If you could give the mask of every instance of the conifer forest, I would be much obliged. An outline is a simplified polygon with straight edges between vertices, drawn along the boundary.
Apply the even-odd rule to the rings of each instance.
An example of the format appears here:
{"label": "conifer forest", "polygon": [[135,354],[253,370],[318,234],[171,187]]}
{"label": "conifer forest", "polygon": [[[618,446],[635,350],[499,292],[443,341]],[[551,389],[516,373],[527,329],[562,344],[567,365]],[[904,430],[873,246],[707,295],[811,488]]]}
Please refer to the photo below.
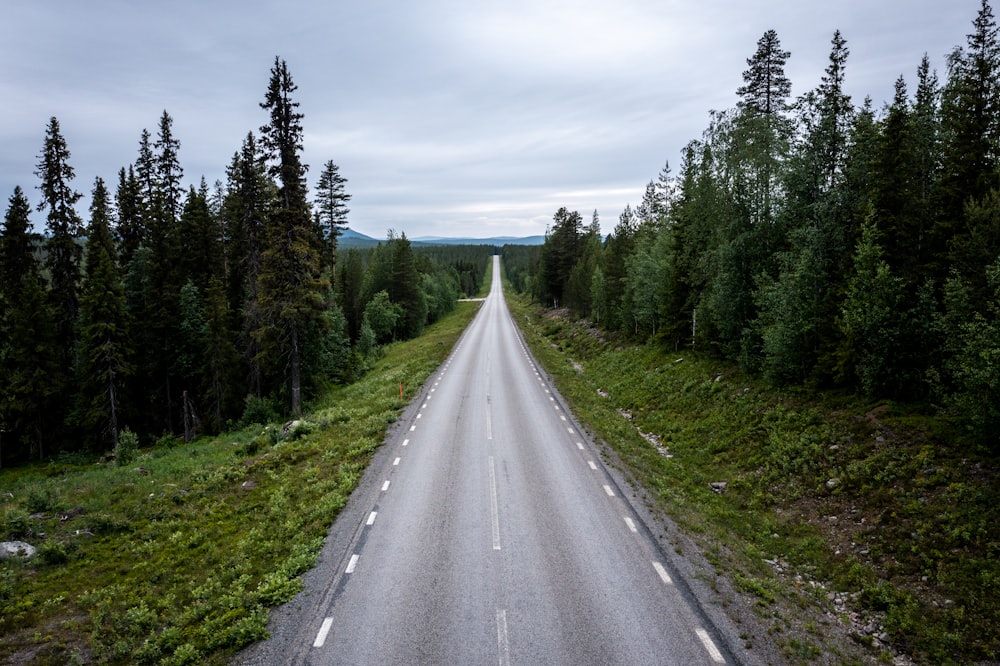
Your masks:
{"label": "conifer forest", "polygon": [[[896,81],[892,100],[852,99],[844,90],[850,71],[850,46],[838,30],[833,36],[826,70],[815,87],[793,99],[785,65],[791,56],[774,30],[765,32],[748,58],[736,107],[711,112],[704,133],[684,147],[676,173],[668,164],[648,185],[642,202],[621,212],[610,233],[603,233],[597,210],[588,224],[577,211],[557,210],[541,247],[505,246],[505,273],[515,289],[627,337],[714,354],[778,385],[841,389],[871,398],[918,404],[954,419],[978,448],[1000,451],[1000,48],[996,21],[988,0],[983,1],[964,44],[954,47],[944,72],[934,71],[927,56]],[[276,57],[261,106],[263,124],[232,155],[225,182],[185,187],[179,139],[165,110],[153,132],[142,132],[134,160],[109,181],[97,178],[91,187],[89,211],[81,211],[69,147],[55,116],[48,121],[37,165],[37,202],[20,186],[9,197],[0,235],[0,419],[3,463],[48,458],[61,451],[113,451],[124,432],[145,442],[211,432],[264,415],[299,414],[307,400],[328,385],[357,378],[387,341],[409,338],[480,286],[490,247],[414,248],[403,233],[368,251],[337,249],[337,236],[349,219],[347,180],[332,159],[320,167],[311,200],[302,159],[303,127],[291,73]]]}
{"label": "conifer forest", "polygon": [[676,174],[668,164],[648,186],[640,205],[624,209],[610,234],[603,236],[596,210],[589,225],[579,213],[562,208],[555,213],[542,249],[505,247],[504,262],[513,286],[549,306],[562,307],[624,336],[714,354],[780,386],[842,390],[868,398],[920,405],[955,422],[977,451],[1000,453],[1000,48],[996,21],[989,3],[984,0],[964,44],[950,52],[945,73],[933,71],[926,56],[908,76],[899,76],[891,101],[853,100],[844,92],[851,49],[839,31],[834,34],[824,75],[814,88],[792,100],[785,65],[790,56],[773,30],[765,32],[748,60],[736,107],[712,112],[702,136],[686,145]]}
{"label": "conifer forest", "polygon": [[0,240],[0,465],[49,459],[62,453],[116,452],[124,437],[131,446],[219,432],[231,424],[264,422],[301,413],[304,403],[327,386],[348,382],[364,373],[386,342],[413,337],[453,308],[458,298],[478,292],[492,246],[413,248],[405,235],[390,231],[387,240],[372,250],[338,250],[337,238],[349,218],[347,180],[332,159],[321,166],[310,201],[306,165],[302,164],[303,128],[292,76],[284,60],[276,57],[261,106],[263,125],[248,133],[226,168],[226,182],[184,187],[180,139],[173,134],[173,118],[164,110],[154,133],[142,131],[134,162],[120,169],[114,181],[94,180],[88,213],[80,212],[70,150],[55,116],[48,121],[35,173],[40,200],[34,206],[21,185],[9,196]]}

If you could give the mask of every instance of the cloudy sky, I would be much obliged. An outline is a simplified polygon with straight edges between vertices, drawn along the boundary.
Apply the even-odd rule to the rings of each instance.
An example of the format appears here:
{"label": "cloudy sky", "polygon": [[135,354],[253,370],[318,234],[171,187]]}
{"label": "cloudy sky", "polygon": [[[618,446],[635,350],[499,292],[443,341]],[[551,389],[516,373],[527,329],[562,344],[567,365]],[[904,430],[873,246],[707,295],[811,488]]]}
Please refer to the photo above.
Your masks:
{"label": "cloudy sky", "polygon": [[88,195],[98,175],[114,187],[118,170],[134,161],[142,129],[155,133],[163,109],[173,117],[186,184],[224,179],[224,169],[248,133],[267,120],[260,108],[275,55],[285,59],[296,83],[306,136],[304,157],[313,183],[323,163],[333,159],[349,182],[352,228],[381,239],[390,227],[409,236],[520,236],[541,234],[560,205],[588,216],[596,208],[608,232],[627,203],[636,204],[667,161],[676,168],[683,146],[707,127],[709,110],[734,107],[746,62],[764,31],[774,28],[791,56],[786,67],[796,96],[816,86],[826,66],[833,32],[839,28],[848,42],[847,88],[859,105],[867,94],[881,108],[901,73],[912,83],[924,52],[944,79],[946,54],[965,41],[982,0],[312,0],[157,0],[16,0],[4,8],[0,36],[0,192],[4,210],[15,185],[21,185],[34,204],[38,202],[36,167],[49,117],[57,116],[72,155],[76,190]]}

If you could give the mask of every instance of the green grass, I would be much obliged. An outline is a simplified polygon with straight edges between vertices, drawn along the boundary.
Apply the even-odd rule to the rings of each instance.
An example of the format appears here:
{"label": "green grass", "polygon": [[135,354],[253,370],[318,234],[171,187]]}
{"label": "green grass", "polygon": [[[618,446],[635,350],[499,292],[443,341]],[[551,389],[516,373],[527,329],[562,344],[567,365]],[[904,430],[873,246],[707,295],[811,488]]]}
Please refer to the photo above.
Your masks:
{"label": "green grass", "polygon": [[[626,472],[651,494],[656,504],[696,540],[718,574],[727,576],[768,616],[784,604],[790,618],[804,605],[828,606],[827,589],[858,593],[856,609],[876,617],[901,650],[933,663],[962,663],[1000,659],[1000,489],[994,462],[966,449],[947,422],[901,405],[865,403],[849,395],[776,390],[715,359],[689,351],[667,352],[655,345],[634,345],[618,339],[607,340],[588,326],[507,297],[532,350],[587,428],[613,447]],[[801,636],[787,644],[795,662],[815,658],[817,648]],[[779,577],[768,563],[780,559],[788,564],[792,574]],[[662,455],[640,432],[657,436],[669,456]],[[793,586],[795,575],[829,587]],[[723,494],[712,492],[711,482],[727,482]]]}
{"label": "green grass", "polygon": [[309,407],[305,425],[288,437],[279,436],[280,424],[258,425],[189,444],[143,450],[126,467],[74,458],[0,472],[0,539],[21,539],[39,547],[39,555],[28,561],[0,561],[0,662],[17,658],[23,663],[223,664],[235,651],[266,636],[268,609],[289,600],[303,587],[299,576],[313,566],[329,527],[346,502],[391,423],[443,359],[480,306],[461,302],[455,311],[414,340],[390,345],[371,371],[355,384],[335,389]]}

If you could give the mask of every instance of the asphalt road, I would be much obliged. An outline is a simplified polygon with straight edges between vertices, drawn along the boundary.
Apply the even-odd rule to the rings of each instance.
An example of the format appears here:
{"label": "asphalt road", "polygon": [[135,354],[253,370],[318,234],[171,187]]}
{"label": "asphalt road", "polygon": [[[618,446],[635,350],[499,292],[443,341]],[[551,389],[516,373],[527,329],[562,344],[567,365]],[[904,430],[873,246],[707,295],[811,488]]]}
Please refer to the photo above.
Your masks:
{"label": "asphalt road", "polygon": [[735,659],[662,550],[526,350],[502,297],[498,261],[495,257],[492,292],[444,365],[433,375],[376,462],[332,530],[320,566],[306,578],[306,591],[274,616],[271,639],[238,656],[238,663],[335,664],[733,664]]}

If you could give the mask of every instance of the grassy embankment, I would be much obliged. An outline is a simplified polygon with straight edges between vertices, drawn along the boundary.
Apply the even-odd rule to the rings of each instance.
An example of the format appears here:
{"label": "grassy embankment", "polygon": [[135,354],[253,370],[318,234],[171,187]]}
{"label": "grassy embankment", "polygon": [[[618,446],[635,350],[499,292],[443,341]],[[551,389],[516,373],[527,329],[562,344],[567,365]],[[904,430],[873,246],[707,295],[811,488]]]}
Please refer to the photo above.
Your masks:
{"label": "grassy embankment", "polygon": [[[854,636],[885,663],[893,659],[886,642],[926,663],[963,663],[1000,659],[1000,497],[993,460],[942,443],[954,437],[945,423],[890,403],[869,404],[843,395],[779,392],[712,358],[607,340],[586,326],[510,297],[510,303],[536,357],[546,368],[582,423],[613,447],[629,475],[648,491],[654,503],[693,537],[719,575],[728,577],[736,588],[750,595],[770,637],[793,663],[841,660],[819,621],[854,625]],[[718,481],[727,484],[720,494],[709,486]]]}
{"label": "grassy embankment", "polygon": [[313,566],[329,526],[345,504],[390,424],[447,354],[480,305],[460,302],[455,312],[426,330],[421,338],[387,346],[382,360],[358,383],[333,390],[308,408],[303,425],[284,436],[280,424],[256,425],[213,438],[144,451],[127,467],[68,459],[0,472],[0,539],[20,539],[39,547],[38,555],[28,561],[0,560],[0,661],[45,664],[86,663],[223,664],[235,650],[265,637],[268,609],[292,598],[301,588],[300,575]]}

